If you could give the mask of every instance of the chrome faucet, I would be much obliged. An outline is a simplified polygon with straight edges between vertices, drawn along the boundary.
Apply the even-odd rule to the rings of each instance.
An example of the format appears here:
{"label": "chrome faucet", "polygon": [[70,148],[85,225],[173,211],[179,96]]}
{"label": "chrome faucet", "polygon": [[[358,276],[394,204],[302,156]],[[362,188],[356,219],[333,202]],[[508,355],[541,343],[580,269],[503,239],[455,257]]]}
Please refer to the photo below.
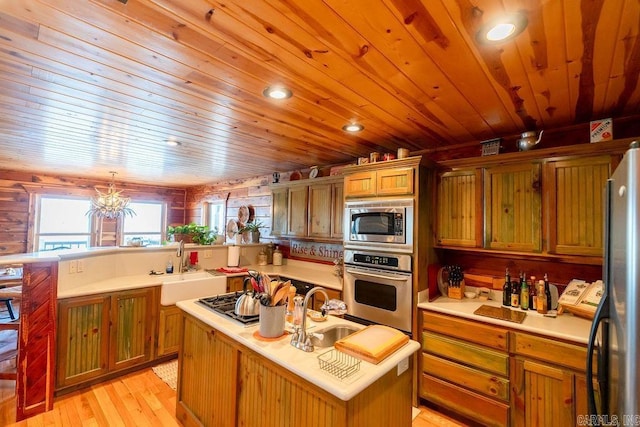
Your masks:
{"label": "chrome faucet", "polygon": [[176,255],[179,259],[180,260],[178,268],[178,273],[183,273],[184,267],[184,240],[180,240]]}
{"label": "chrome faucet", "polygon": [[290,343],[295,347],[306,352],[314,352],[314,347],[309,336],[307,335],[306,330],[307,309],[309,300],[312,295],[318,292],[322,293],[325,299],[325,303],[329,301],[329,298],[324,288],[320,287],[313,287],[305,296],[303,304],[302,321],[301,326],[296,327]]}

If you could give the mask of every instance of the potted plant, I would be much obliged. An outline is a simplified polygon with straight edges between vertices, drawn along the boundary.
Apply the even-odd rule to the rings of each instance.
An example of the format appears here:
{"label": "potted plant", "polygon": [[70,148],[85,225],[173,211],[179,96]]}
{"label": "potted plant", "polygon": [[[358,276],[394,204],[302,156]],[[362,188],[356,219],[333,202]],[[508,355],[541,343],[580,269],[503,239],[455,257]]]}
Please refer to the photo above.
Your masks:
{"label": "potted plant", "polygon": [[242,234],[244,243],[259,243],[260,235],[260,228],[265,228],[261,221],[253,221],[255,222],[250,222],[244,225],[238,232]]}
{"label": "potted plant", "polygon": [[217,237],[217,227],[210,231],[209,226],[192,223],[184,225],[172,226],[167,227],[167,237],[169,238],[173,237],[174,241],[178,242],[182,240],[185,243],[194,243],[202,245],[210,245],[214,243]]}

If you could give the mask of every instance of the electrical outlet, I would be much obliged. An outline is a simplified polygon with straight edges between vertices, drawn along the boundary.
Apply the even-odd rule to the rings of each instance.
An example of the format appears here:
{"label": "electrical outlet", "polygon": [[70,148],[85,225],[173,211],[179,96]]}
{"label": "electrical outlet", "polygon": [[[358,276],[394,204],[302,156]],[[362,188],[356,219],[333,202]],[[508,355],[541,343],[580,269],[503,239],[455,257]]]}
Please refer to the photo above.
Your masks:
{"label": "electrical outlet", "polygon": [[69,263],[69,274],[75,274],[77,271],[77,260],[71,260]]}
{"label": "electrical outlet", "polygon": [[80,273],[84,271],[84,264],[85,260],[81,259],[77,260],[77,272]]}
{"label": "electrical outlet", "polygon": [[205,250],[204,253],[204,257],[205,259],[213,257],[212,256],[213,251],[211,250]]}
{"label": "electrical outlet", "polygon": [[398,363],[397,368],[397,376],[399,376],[409,368],[409,358],[407,357]]}

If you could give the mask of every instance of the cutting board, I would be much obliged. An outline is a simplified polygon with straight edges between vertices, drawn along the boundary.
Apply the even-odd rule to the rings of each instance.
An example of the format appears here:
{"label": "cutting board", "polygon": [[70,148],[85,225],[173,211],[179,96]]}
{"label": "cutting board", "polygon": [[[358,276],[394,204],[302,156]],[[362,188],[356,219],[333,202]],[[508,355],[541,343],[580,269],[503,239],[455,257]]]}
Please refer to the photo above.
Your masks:
{"label": "cutting board", "polygon": [[374,364],[379,363],[409,341],[408,336],[401,332],[393,328],[382,325],[370,325],[363,329],[335,342],[334,347],[340,351]]}

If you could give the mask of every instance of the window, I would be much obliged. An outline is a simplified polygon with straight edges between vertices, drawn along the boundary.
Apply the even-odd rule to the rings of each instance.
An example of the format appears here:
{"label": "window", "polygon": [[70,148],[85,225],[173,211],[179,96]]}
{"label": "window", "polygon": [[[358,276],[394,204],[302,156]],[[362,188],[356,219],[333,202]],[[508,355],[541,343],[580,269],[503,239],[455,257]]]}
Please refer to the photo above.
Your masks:
{"label": "window", "polygon": [[38,218],[35,245],[35,250],[40,251],[60,249],[85,248],[91,245],[91,217],[85,214],[90,208],[90,202],[89,198],[56,197],[42,196],[39,200]]}
{"label": "window", "polygon": [[144,245],[161,245],[166,222],[165,217],[165,204],[157,202],[130,202],[129,207],[133,209],[136,215],[132,216],[126,216],[123,221],[122,245],[131,245],[133,239],[140,239]]}
{"label": "window", "polygon": [[217,202],[209,202],[205,203],[204,207],[204,211],[205,225],[209,226],[209,230],[213,230],[217,229],[217,234],[224,234],[225,226],[224,222],[225,220],[225,202],[221,201]]}

